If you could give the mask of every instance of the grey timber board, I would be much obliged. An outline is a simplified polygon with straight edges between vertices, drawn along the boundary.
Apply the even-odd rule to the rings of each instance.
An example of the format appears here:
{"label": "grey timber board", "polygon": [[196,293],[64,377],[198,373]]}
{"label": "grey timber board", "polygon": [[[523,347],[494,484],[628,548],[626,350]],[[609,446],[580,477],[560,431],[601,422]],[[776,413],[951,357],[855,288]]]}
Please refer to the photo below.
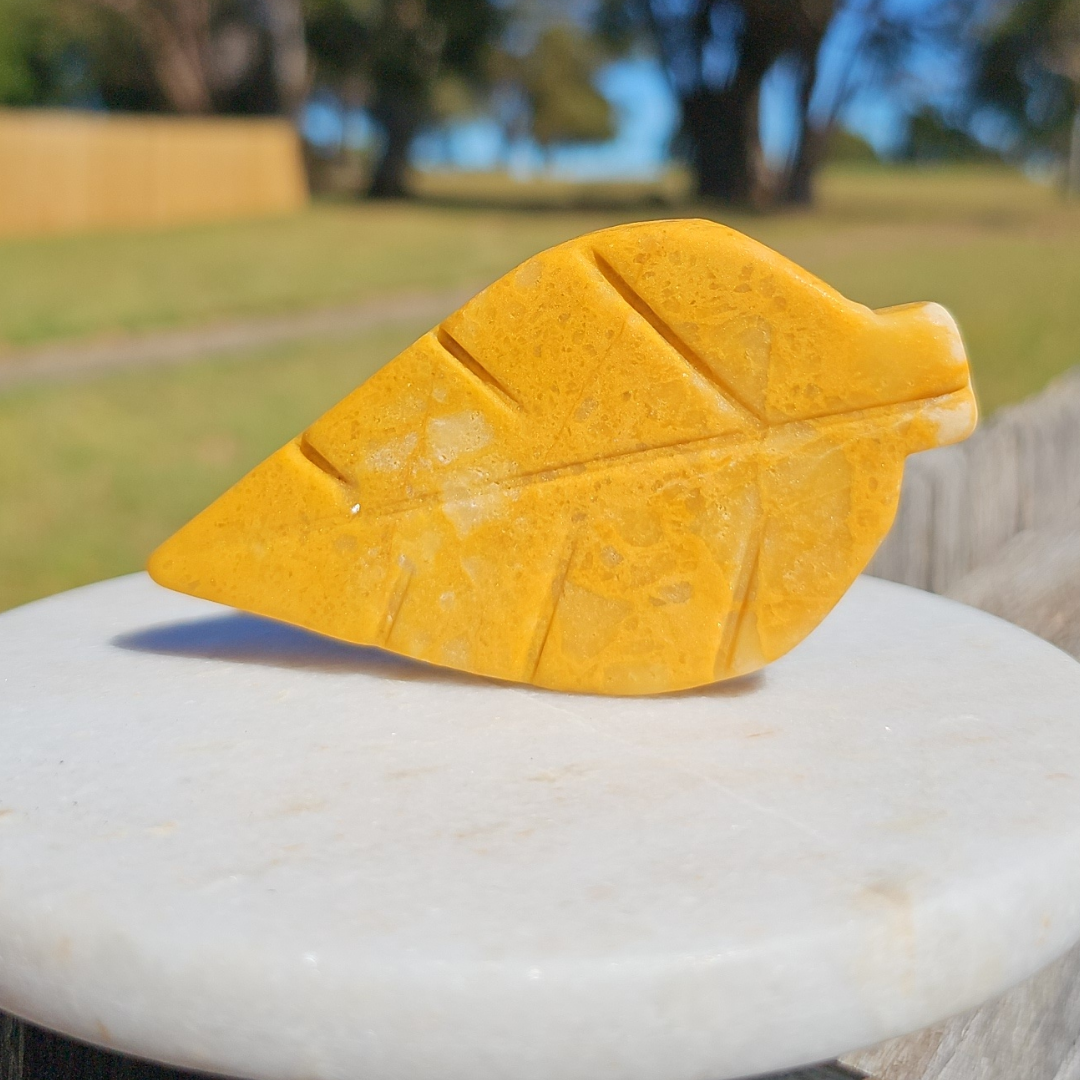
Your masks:
{"label": "grey timber board", "polygon": [[864,1051],[844,1055],[840,1062],[876,1080],[1080,1080],[1080,946],[1035,976],[1016,987],[994,1002],[935,1026]]}
{"label": "grey timber board", "polygon": [[965,443],[913,456],[908,460],[899,507],[892,529],[867,569],[870,574],[944,594],[969,574],[991,561],[1020,533],[1054,529],[1074,511],[1080,510],[1080,368],[1075,368],[1029,400],[1002,410],[984,423]]}

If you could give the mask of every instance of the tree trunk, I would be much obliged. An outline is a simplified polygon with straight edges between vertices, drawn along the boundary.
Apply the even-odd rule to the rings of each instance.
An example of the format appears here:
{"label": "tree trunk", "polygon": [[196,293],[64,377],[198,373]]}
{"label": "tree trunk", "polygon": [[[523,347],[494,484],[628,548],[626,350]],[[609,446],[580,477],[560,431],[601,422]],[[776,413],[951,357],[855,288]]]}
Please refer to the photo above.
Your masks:
{"label": "tree trunk", "polygon": [[210,0],[167,0],[157,3],[146,0],[95,0],[100,6],[108,8],[132,22],[149,56],[157,83],[170,107],[177,112],[187,114],[202,114],[212,111],[212,98],[207,64],[210,30]]}
{"label": "tree trunk", "polygon": [[752,204],[758,192],[758,161],[759,157],[758,100],[762,79],[776,57],[776,45],[768,36],[748,33],[745,38],[737,72],[730,84],[722,89],[700,87],[683,99],[683,129],[691,144],[700,195],[736,204]]}
{"label": "tree trunk", "polygon": [[180,43],[170,41],[156,41],[148,44],[157,81],[170,107],[180,114],[205,114],[212,111],[212,100],[204,68]]}
{"label": "tree trunk", "polygon": [[1066,194],[1072,197],[1080,198],[1080,103],[1078,103],[1071,129],[1070,148],[1066,179]]}
{"label": "tree trunk", "polygon": [[800,120],[805,130],[819,46],[838,4],[834,0],[735,0],[740,28],[734,38],[739,57],[734,77],[727,86],[709,86],[705,62],[706,50],[714,35],[712,3],[675,4],[685,14],[661,15],[670,6],[648,0],[641,5],[669,72],[692,70],[693,88],[681,93],[682,128],[697,175],[699,195],[731,202],[759,204],[770,201],[809,202],[813,172],[820,159],[821,143],[806,131],[797,155],[778,186],[767,181],[760,155],[758,108],[762,81],[773,64],[785,54],[799,59],[807,75],[800,99]]}
{"label": "tree trunk", "polygon": [[684,131],[691,145],[691,160],[696,172],[698,194],[704,198],[736,203],[750,203],[754,188],[752,137],[750,122],[753,110],[744,90],[736,95],[734,86],[720,92],[701,87],[682,101]]}
{"label": "tree trunk", "polygon": [[204,114],[212,111],[212,98],[206,64],[210,32],[210,0],[173,0],[167,4],[138,3],[136,7],[137,18],[162,91],[175,111],[187,114]]}
{"label": "tree trunk", "polygon": [[817,55],[820,43],[819,39],[811,42],[801,61],[802,77],[799,88],[798,109],[799,143],[779,193],[778,201],[786,205],[809,206],[813,199],[813,176],[824,155],[828,139],[828,130],[819,129],[812,125],[809,118],[809,106],[817,76]]}
{"label": "tree trunk", "polygon": [[384,150],[375,170],[369,193],[371,197],[393,199],[407,197],[409,193],[406,184],[409,162],[409,153],[413,139],[420,126],[423,115],[422,102],[398,92],[381,95],[375,102],[372,113],[376,121],[382,126],[385,137]]}
{"label": "tree trunk", "polygon": [[824,159],[829,140],[831,129],[815,127],[804,120],[800,143],[794,164],[788,176],[781,201],[787,204],[797,206],[808,206],[812,204],[814,195],[813,182],[817,169]]}
{"label": "tree trunk", "polygon": [[266,6],[272,54],[272,63],[279,108],[288,116],[297,118],[308,88],[308,59],[305,38],[302,6],[300,0],[266,0]]}

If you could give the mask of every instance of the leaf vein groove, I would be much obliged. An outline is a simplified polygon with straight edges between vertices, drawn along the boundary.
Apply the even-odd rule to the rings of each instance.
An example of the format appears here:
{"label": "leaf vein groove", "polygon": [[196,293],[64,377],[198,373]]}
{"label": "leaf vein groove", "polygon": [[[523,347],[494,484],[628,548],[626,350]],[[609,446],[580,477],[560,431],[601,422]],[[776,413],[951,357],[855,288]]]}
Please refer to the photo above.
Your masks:
{"label": "leaf vein groove", "polygon": [[[600,455],[554,467],[519,473],[489,481],[470,490],[469,495],[492,489],[523,487],[535,484],[544,484],[587,473],[624,468],[650,461],[662,461],[680,452],[695,453],[728,449],[733,453],[758,451],[767,433],[777,434],[787,428],[795,429],[809,421],[796,420],[780,423],[758,433],[734,432],[723,435],[680,440],[674,443],[605,455]],[[930,406],[951,401],[960,392],[955,391],[947,394],[869,407],[831,415],[840,423],[850,423],[863,418],[920,404]],[[432,503],[455,501],[440,490],[428,492],[374,511],[371,516],[376,518],[396,516]],[[830,415],[820,419],[830,420]]]}
{"label": "leaf vein groove", "polygon": [[[469,497],[493,488],[511,489],[555,482],[562,479],[624,467],[650,461],[663,461],[674,456],[680,449],[692,453],[703,453],[713,450],[737,450],[748,443],[755,450],[761,439],[754,437],[748,438],[744,431],[721,436],[709,436],[609,455],[602,455],[554,467],[525,472],[491,480],[468,490]],[[456,502],[443,491],[432,491],[384,508],[374,513],[374,517],[390,516],[408,512],[433,502]]]}
{"label": "leaf vein groove", "polygon": [[677,334],[674,330],[644,299],[600,253],[594,250],[592,254],[596,266],[600,273],[625,303],[642,317],[663,340],[679,353],[686,363],[729,404],[758,426],[764,425],[764,418],[740,399],[731,386],[727,385],[706,361]]}
{"label": "leaf vein groove", "polygon": [[757,570],[765,529],[765,522],[763,518],[759,518],[747,548],[747,552],[742,565],[737,586],[735,601],[737,608],[730,623],[730,637],[726,632],[719,653],[723,658],[725,672],[730,671],[746,616]]}
{"label": "leaf vein groove", "polygon": [[543,624],[543,632],[538,634],[538,643],[535,647],[535,657],[532,662],[528,681],[534,682],[546,647],[559,605],[562,599],[569,570],[575,552],[576,542],[572,538],[567,547],[567,553],[550,585],[549,598],[550,610],[541,612],[541,620],[538,620],[537,629]]}
{"label": "leaf vein groove", "polygon": [[452,335],[441,325],[436,331],[434,336],[441,348],[459,364],[492,395],[504,405],[518,411],[523,410],[523,403]]}
{"label": "leaf vein groove", "polygon": [[382,641],[384,645],[389,643],[394,630],[397,624],[398,617],[403,606],[414,576],[414,567],[407,563],[401,570],[389,599],[386,611],[384,615]]}
{"label": "leaf vein groove", "polygon": [[297,446],[301,454],[315,467],[337,482],[349,488],[355,488],[356,484],[346,476],[312,445],[305,433],[297,441]]}

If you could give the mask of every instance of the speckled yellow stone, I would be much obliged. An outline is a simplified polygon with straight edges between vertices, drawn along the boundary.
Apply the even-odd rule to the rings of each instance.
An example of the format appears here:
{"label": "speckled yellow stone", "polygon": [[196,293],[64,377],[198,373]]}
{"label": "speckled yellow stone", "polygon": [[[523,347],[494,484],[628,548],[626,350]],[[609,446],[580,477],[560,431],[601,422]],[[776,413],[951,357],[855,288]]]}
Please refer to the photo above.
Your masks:
{"label": "speckled yellow stone", "polygon": [[442,666],[563,690],[644,695],[693,687],[755,670],[793,648],[829,612],[867,562],[894,519],[905,455],[967,437],[977,418],[965,354],[954,320],[935,303],[873,310],[849,301],[778,254],[720,224],[685,220],[629,225],[581,237],[533,257],[479,294],[259,466],[157,550],[148,569],[160,584],[354,642],[379,646]]}

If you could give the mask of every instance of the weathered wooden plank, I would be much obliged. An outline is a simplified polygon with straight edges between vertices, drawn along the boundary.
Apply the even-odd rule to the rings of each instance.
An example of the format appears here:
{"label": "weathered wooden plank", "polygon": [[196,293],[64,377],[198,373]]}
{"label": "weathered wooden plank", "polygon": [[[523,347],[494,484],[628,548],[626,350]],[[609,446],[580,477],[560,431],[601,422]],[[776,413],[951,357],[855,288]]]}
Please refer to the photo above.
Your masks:
{"label": "weathered wooden plank", "polygon": [[204,1080],[205,1074],[190,1072],[163,1066],[125,1055],[99,1049],[0,1013],[0,1080]]}
{"label": "weathered wooden plank", "polygon": [[0,1080],[24,1080],[23,1071],[24,1047],[24,1026],[12,1017],[0,1013]]}
{"label": "weathered wooden plank", "polygon": [[1022,531],[1047,528],[1080,506],[1080,368],[1076,368],[1030,400],[1004,410],[983,424],[966,443],[917,455],[909,460],[895,525],[867,570],[871,574],[933,591],[946,592],[969,573],[991,560]]}
{"label": "weathered wooden plank", "polygon": [[1080,659],[1080,510],[1051,527],[1020,532],[992,558],[959,580],[946,591],[946,595],[1004,618],[1035,633]]}
{"label": "weathered wooden plank", "polygon": [[877,576],[923,588],[929,588],[933,511],[933,487],[926,469],[922,467],[919,457],[909,462],[902,489],[897,514],[892,528],[869,566],[869,572]]}
{"label": "weathered wooden plank", "polygon": [[926,464],[931,473],[934,490],[929,589],[940,593],[953,580],[964,573],[970,565],[972,489],[970,475],[968,447],[964,446],[947,447],[948,454],[928,458]]}
{"label": "weathered wooden plank", "polygon": [[760,1080],[863,1080],[866,1074],[860,1071],[844,1065],[838,1062],[833,1062],[791,1072],[773,1074]]}
{"label": "weathered wooden plank", "polygon": [[871,1049],[842,1056],[842,1063],[876,1080],[1080,1080],[1080,946],[1052,965],[990,1004],[904,1038],[895,1039]]}
{"label": "weathered wooden plank", "polygon": [[[1018,424],[1006,421],[989,430],[986,438],[967,455],[969,474],[968,515],[963,525],[968,534],[967,557],[957,568],[957,575],[962,576],[994,555],[1021,529],[1020,518],[1021,492],[1019,459]],[[950,583],[957,579],[950,574]]]}

